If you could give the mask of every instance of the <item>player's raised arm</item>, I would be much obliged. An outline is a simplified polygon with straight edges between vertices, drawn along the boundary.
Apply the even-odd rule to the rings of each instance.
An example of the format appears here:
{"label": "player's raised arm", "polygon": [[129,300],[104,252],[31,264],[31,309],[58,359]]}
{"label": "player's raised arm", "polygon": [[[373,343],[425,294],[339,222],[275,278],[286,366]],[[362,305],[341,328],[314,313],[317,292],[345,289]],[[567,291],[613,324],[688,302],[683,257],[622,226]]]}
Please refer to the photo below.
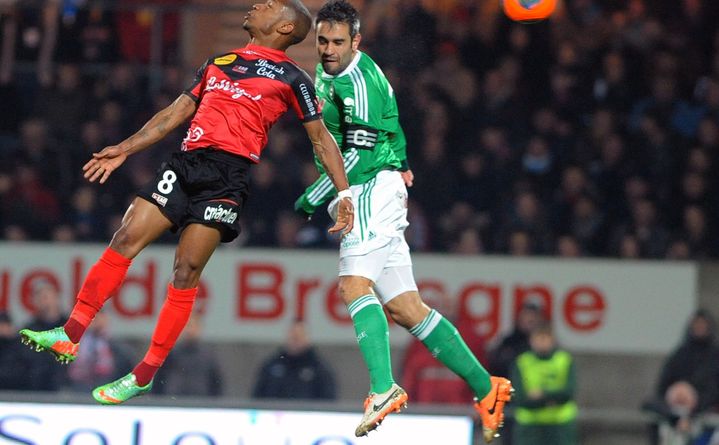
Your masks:
{"label": "player's raised arm", "polygon": [[352,200],[352,195],[349,189],[349,184],[344,166],[343,159],[336,142],[325,126],[321,119],[317,119],[303,124],[312,143],[315,154],[320,161],[327,175],[332,182],[338,192],[338,196],[340,199],[337,218],[335,225],[328,230],[332,233],[342,231],[343,235],[348,233],[352,230],[354,221],[354,210]]}
{"label": "player's raised arm", "polygon": [[106,147],[98,153],[93,153],[93,158],[83,166],[84,177],[92,182],[98,179],[101,184],[105,182],[113,171],[123,164],[128,156],[145,149],[163,138],[196,112],[197,105],[194,100],[185,94],[182,94],[170,105],[157,113],[137,132],[117,145]]}

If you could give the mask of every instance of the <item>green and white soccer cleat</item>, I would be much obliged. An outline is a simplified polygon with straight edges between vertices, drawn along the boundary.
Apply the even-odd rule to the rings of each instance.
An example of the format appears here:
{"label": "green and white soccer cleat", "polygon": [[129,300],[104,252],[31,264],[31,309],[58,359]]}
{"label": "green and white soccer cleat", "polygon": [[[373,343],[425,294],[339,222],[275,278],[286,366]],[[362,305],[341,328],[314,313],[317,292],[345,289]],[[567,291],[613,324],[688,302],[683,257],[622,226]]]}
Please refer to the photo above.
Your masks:
{"label": "green and white soccer cleat", "polygon": [[153,385],[152,381],[143,387],[138,385],[134,374],[130,373],[123,377],[110,383],[95,388],[92,393],[94,399],[102,404],[109,405],[113,405],[120,404],[132,398],[143,395],[151,390]]}
{"label": "green and white soccer cleat", "polygon": [[368,396],[364,403],[365,412],[361,421],[354,434],[358,437],[366,436],[370,432],[376,429],[382,422],[387,415],[394,412],[401,412],[401,409],[407,407],[408,394],[399,386],[394,383],[387,392],[379,394],[373,393]]}
{"label": "green and white soccer cleat", "polygon": [[46,351],[50,352],[55,356],[56,360],[63,364],[67,364],[74,361],[77,357],[79,343],[74,343],[70,340],[65,332],[63,327],[57,327],[52,329],[44,331],[35,331],[28,329],[23,329],[19,331],[22,343],[28,345],[37,352]]}

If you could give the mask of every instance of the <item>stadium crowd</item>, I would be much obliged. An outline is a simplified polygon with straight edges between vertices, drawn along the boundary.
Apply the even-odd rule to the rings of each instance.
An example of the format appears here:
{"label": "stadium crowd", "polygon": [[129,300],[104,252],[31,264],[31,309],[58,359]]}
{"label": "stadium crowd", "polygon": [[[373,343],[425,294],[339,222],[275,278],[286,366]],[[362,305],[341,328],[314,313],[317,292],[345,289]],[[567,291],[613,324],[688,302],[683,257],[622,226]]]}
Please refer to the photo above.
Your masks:
{"label": "stadium crowd", "polygon": [[[408,143],[409,160],[416,178],[411,195],[408,238],[414,250],[475,254],[543,255],[689,259],[719,258],[717,178],[710,173],[719,163],[719,6],[713,0],[569,0],[550,22],[527,25],[511,24],[500,12],[496,1],[357,1],[364,14],[362,47],[382,66],[394,87]],[[182,67],[176,54],[179,21],[169,16],[163,34],[164,64],[161,88],[152,91],[143,67],[148,59],[148,47],[139,43],[149,19],[141,11],[113,10],[79,0],[4,3],[0,6],[3,68],[0,72],[0,233],[4,240],[107,241],[136,189],[152,178],[166,151],[177,150],[184,135],[181,131],[147,152],[134,156],[102,187],[84,182],[80,169],[94,151],[122,140],[182,91],[194,67]],[[274,128],[262,162],[252,172],[253,197],[245,209],[241,245],[291,247],[333,247],[337,241],[324,235],[328,217],[320,214],[307,224],[291,210],[294,201],[315,176],[303,128],[289,118]],[[35,70],[22,70],[23,62],[37,65]]]}

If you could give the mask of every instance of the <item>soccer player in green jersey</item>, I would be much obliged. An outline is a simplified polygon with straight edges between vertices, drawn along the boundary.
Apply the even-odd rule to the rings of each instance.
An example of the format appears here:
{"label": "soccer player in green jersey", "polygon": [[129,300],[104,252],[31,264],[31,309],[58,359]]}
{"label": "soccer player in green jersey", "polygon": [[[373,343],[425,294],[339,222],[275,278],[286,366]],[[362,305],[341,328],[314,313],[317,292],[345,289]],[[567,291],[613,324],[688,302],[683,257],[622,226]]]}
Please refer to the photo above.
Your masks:
{"label": "soccer player in green jersey", "polygon": [[[484,439],[488,442],[494,440],[503,421],[503,407],[511,398],[512,386],[507,378],[491,377],[468,348],[455,327],[445,318],[422,301],[413,276],[411,258],[403,233],[407,225],[407,185],[411,186],[413,177],[406,160],[406,142],[399,122],[396,100],[391,86],[379,67],[369,56],[358,50],[360,41],[358,12],[345,0],[332,0],[321,8],[315,21],[317,34],[316,47],[320,58],[315,82],[326,125],[340,146],[357,211],[353,230],[344,236],[340,244],[339,290],[353,321],[358,343],[370,375],[370,393],[365,402],[365,413],[354,434],[361,437],[376,428],[386,415],[405,406],[408,396],[394,381],[391,368],[388,324],[382,309],[383,304],[393,319],[424,343],[434,356],[468,383],[476,395],[475,408],[482,419]],[[321,175],[296,202],[295,209],[309,216],[322,204],[333,198],[328,209],[332,216],[336,211],[336,192],[325,174],[321,164],[316,162]]]}

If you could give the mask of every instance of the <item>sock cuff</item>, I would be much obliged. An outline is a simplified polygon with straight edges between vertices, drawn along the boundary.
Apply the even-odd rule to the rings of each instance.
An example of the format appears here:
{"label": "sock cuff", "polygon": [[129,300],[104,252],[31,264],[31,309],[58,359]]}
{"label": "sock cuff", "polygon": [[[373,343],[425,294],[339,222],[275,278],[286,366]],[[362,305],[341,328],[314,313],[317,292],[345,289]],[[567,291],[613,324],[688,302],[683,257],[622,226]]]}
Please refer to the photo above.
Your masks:
{"label": "sock cuff", "polygon": [[100,258],[100,260],[112,267],[123,268],[128,268],[131,264],[132,260],[125,257],[111,248],[107,247]]}
{"label": "sock cuff", "polygon": [[441,321],[443,317],[440,313],[435,310],[431,310],[429,314],[425,317],[426,318],[409,330],[410,333],[421,341],[425,340],[429,335],[437,326]]}
{"label": "sock cuff", "polygon": [[354,318],[357,313],[366,307],[374,305],[381,306],[378,300],[374,295],[368,294],[358,298],[348,305],[348,310],[350,317]]}
{"label": "sock cuff", "polygon": [[147,365],[151,366],[152,367],[158,368],[162,366],[165,360],[165,358],[160,357],[156,355],[149,351],[145,354],[145,355],[142,361],[143,362]]}
{"label": "sock cuff", "polygon": [[181,303],[183,302],[190,303],[194,302],[195,299],[198,292],[198,287],[191,288],[187,289],[176,289],[171,283],[168,284],[167,293],[168,300]]}
{"label": "sock cuff", "polygon": [[83,310],[78,308],[78,305],[84,305],[79,300],[75,307],[72,311],[65,325],[66,326],[71,320],[77,323],[86,329],[90,325],[94,318],[94,316],[92,316],[87,313],[87,309]]}

